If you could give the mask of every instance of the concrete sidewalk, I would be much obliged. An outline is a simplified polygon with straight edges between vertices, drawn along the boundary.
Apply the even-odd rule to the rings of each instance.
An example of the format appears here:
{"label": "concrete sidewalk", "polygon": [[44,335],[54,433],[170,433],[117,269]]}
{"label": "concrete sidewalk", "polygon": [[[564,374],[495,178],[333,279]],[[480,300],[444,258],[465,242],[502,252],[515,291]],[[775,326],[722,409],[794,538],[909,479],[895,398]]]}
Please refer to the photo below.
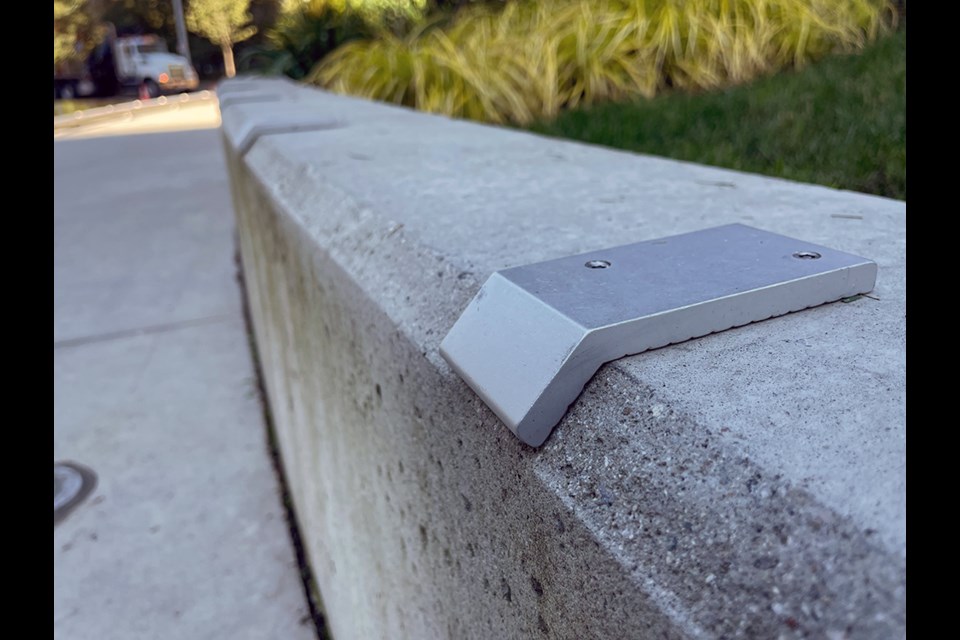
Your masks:
{"label": "concrete sidewalk", "polygon": [[[315,632],[303,590],[270,457],[235,277],[233,220],[219,136],[215,105],[206,114],[191,111],[187,129],[206,121],[208,129],[123,136],[118,122],[109,127],[112,137],[55,142],[54,373],[54,461],[71,460],[92,468],[99,476],[95,492],[54,529],[54,636],[72,640],[119,638],[315,638]],[[177,128],[164,113],[163,129]],[[142,120],[131,131],[145,131]]]}

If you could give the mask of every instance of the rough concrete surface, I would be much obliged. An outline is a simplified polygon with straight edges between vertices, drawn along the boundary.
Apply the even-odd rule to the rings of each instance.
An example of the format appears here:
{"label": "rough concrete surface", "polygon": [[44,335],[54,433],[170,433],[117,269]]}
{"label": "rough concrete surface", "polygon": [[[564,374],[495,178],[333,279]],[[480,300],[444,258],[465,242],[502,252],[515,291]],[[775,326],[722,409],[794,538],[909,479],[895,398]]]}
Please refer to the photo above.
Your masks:
{"label": "rough concrete surface", "polygon": [[[236,103],[224,111],[224,128],[256,338],[296,507],[335,637],[778,638],[899,638],[905,636],[905,203],[897,201],[627,153],[427,115],[303,88],[269,104]],[[520,443],[438,356],[438,344],[489,274],[498,269],[737,221],[871,258],[880,264],[873,297],[820,307],[617,361],[601,369],[542,448]],[[241,158],[235,132],[266,125],[279,112],[311,109],[337,127],[261,136]],[[244,93],[256,94],[256,84],[245,80]]]}
{"label": "rough concrete surface", "polygon": [[[111,138],[54,142],[54,461],[72,460],[92,468],[99,478],[95,491],[54,529],[54,636],[65,640],[151,638],[315,638],[270,457],[236,279],[232,217],[218,131],[214,129],[153,135],[120,135],[115,122]],[[161,128],[174,126],[169,113]],[[180,125],[193,127],[192,116]]]}

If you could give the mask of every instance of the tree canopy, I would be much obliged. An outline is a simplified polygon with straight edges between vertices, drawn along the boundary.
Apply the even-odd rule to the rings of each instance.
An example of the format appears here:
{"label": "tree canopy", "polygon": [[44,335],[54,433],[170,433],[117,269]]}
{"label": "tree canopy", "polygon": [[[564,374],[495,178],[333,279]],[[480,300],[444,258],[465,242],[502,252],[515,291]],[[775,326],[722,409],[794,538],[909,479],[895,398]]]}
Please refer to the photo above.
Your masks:
{"label": "tree canopy", "polygon": [[90,0],[54,0],[54,61],[55,65],[74,59],[82,59],[96,43],[99,32],[98,20],[94,14],[96,7],[91,5]]}
{"label": "tree canopy", "polygon": [[250,12],[250,0],[191,0],[186,13],[186,22],[189,29],[220,46],[223,56],[225,72],[228,78],[235,76],[235,67],[233,53],[233,44],[247,39],[256,33],[257,27],[252,24],[252,16]]}
{"label": "tree canopy", "polygon": [[252,36],[258,30],[251,24],[252,18],[249,10],[250,0],[191,0],[186,13],[186,20],[188,28],[192,31],[223,47],[242,41]]}

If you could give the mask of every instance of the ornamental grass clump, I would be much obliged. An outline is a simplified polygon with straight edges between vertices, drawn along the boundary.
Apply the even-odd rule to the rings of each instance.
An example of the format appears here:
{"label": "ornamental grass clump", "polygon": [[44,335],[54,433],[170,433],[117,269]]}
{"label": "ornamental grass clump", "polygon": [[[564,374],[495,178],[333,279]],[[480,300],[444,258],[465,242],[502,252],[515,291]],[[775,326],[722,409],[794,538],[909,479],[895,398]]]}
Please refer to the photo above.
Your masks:
{"label": "ornamental grass clump", "polygon": [[857,51],[893,26],[897,15],[888,0],[557,0],[530,2],[517,0],[495,10],[488,6],[468,6],[446,22],[427,22],[405,37],[385,33],[376,39],[346,43],[320,62],[307,77],[309,81],[337,92],[401,104],[426,111],[487,122],[523,124],[554,116],[561,110],[605,101],[651,97],[666,89],[697,91],[726,87],[783,69],[800,67],[828,53]]}

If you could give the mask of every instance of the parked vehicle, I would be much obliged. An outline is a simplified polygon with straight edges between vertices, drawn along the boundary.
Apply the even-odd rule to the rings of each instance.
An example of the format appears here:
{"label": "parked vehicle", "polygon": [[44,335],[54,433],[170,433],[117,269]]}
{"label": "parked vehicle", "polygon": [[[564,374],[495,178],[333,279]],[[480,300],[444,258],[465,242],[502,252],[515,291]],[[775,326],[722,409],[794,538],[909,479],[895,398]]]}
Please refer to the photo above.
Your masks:
{"label": "parked vehicle", "polygon": [[161,93],[193,90],[198,87],[199,79],[196,71],[189,60],[180,55],[169,52],[165,40],[155,35],[142,35],[118,37],[110,24],[107,37],[91,52],[84,65],[66,64],[54,69],[54,97],[64,99],[84,97],[108,97],[131,89],[149,97],[158,97]]}
{"label": "parked vehicle", "polygon": [[69,61],[55,66],[54,71],[54,99],[63,99],[68,100],[78,97],[94,95],[95,87],[91,79],[89,71],[84,64],[74,61]]}

